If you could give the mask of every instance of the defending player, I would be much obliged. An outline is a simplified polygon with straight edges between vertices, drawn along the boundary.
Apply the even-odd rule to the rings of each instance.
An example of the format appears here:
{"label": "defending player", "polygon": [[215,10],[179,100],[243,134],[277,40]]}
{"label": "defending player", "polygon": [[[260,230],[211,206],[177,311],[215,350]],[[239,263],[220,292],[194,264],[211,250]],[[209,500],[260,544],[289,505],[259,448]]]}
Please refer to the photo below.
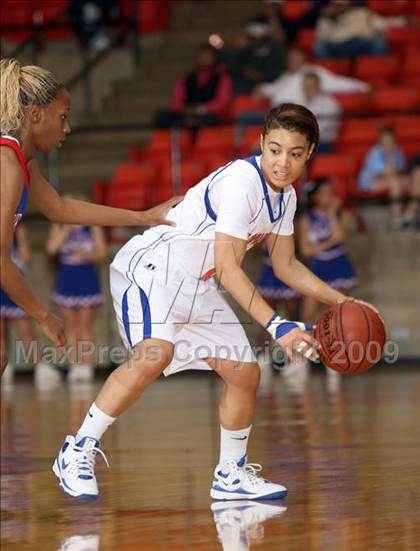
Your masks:
{"label": "defending player", "polygon": [[[150,225],[166,223],[164,216],[168,209],[179,200],[175,198],[162,205],[144,212],[136,212],[96,205],[74,199],[61,198],[42,175],[35,157],[36,152],[48,152],[62,145],[71,130],[67,119],[70,108],[70,95],[62,83],[58,82],[50,72],[38,66],[22,66],[15,59],[3,59],[0,63],[1,90],[0,95],[1,121],[0,129],[1,201],[1,287],[13,301],[38,322],[43,333],[60,347],[66,343],[61,320],[45,309],[32,293],[18,269],[11,260],[11,252],[14,229],[22,217],[28,200],[53,222],[65,224],[116,226]],[[1,372],[7,364],[7,354],[3,351],[1,362]]]}
{"label": "defending player", "polygon": [[224,289],[291,355],[293,345],[303,354],[316,358],[317,341],[305,331],[310,325],[281,319],[262,298],[241,267],[246,250],[266,238],[275,275],[302,293],[330,305],[345,297],[319,279],[294,257],[293,222],[296,205],[296,194],[291,184],[300,176],[319,139],[318,124],[313,114],[303,106],[284,104],[267,114],[261,140],[262,155],[233,161],[199,182],[168,215],[177,224],[176,228],[156,227],[132,238],[117,254],[111,266],[111,289],[121,337],[133,353],[132,358],[118,368],[109,376],[76,435],[67,437],[54,463],[53,469],[64,491],[73,496],[92,498],[99,494],[94,472],[95,455],[100,452],[99,441],[105,431],[143,392],[163,372],[167,375],[186,369],[214,369],[223,381],[219,410],[221,433],[220,456],[210,492],[214,499],[266,499],[283,497],[287,492],[285,487],[258,477],[259,465],[247,463],[247,446],[253,420],[260,370],[241,324],[223,297],[212,277],[216,274]]}

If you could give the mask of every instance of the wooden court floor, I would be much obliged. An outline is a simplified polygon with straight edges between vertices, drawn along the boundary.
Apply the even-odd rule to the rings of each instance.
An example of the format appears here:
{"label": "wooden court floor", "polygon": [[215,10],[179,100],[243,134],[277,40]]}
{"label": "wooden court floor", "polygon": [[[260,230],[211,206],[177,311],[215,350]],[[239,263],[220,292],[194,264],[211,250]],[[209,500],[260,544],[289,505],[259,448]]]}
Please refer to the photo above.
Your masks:
{"label": "wooden court floor", "polygon": [[328,386],[324,372],[320,369],[312,373],[306,385],[292,386],[280,375],[267,373],[262,384],[248,459],[263,464],[265,476],[289,487],[289,497],[276,502],[241,502],[212,504],[208,494],[213,469],[217,458],[219,429],[216,414],[219,384],[215,374],[192,372],[157,381],[135,405],[107,433],[102,444],[110,463],[110,470],[98,459],[97,473],[102,494],[95,502],[78,501],[62,493],[49,467],[66,434],[74,433],[102,381],[87,387],[69,388],[65,383],[51,393],[38,393],[29,378],[18,379],[12,388],[2,392],[1,489],[1,549],[88,551],[106,550],[127,551],[187,550],[198,551],[274,551],[365,551],[377,550],[408,551],[420,549],[420,367],[397,365],[377,368],[366,374],[345,378],[341,385]]}

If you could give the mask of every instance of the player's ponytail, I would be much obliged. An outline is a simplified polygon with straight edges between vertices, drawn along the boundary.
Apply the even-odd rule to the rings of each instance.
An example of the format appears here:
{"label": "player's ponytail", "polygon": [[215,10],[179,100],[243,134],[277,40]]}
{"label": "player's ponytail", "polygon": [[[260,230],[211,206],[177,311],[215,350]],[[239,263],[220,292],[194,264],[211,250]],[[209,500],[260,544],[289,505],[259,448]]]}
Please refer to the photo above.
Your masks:
{"label": "player's ponytail", "polygon": [[263,138],[270,130],[282,128],[292,131],[297,131],[306,136],[310,144],[317,147],[320,136],[318,123],[314,114],[308,109],[302,105],[290,103],[285,103],[272,109],[266,114],[263,130]]}
{"label": "player's ponytail", "polygon": [[46,108],[59,94],[65,86],[57,80],[51,72],[38,66],[22,66],[16,59],[6,59],[0,60],[0,133],[5,134],[12,133],[19,128],[23,120],[25,108],[31,105],[38,105]]}

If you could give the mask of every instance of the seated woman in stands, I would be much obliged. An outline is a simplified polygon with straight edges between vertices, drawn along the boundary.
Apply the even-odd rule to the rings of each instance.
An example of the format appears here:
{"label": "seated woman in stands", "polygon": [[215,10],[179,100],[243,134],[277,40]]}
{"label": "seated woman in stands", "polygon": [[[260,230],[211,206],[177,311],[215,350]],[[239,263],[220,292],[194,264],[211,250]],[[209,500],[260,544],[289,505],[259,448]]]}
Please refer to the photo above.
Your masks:
{"label": "seated woman in stands", "polygon": [[[377,143],[368,151],[358,178],[358,186],[361,191],[384,192],[389,192],[391,204],[391,227],[396,230],[414,225],[416,213],[418,206],[420,195],[419,185],[409,186],[407,178],[404,174],[406,167],[405,156],[396,141],[394,129],[390,127],[384,127],[380,130]],[[405,190],[411,196],[404,211],[402,197]]]}

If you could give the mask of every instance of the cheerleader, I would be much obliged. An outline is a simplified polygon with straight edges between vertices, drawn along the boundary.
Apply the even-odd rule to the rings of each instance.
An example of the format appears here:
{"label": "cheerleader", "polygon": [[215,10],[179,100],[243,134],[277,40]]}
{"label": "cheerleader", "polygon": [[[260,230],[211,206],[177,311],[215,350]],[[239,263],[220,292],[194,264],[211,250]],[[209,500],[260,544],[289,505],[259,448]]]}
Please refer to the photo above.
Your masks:
{"label": "cheerleader", "polygon": [[94,338],[93,331],[93,325],[98,309],[103,300],[97,270],[95,264],[105,260],[107,255],[106,243],[103,231],[100,227],[52,225],[46,245],[47,253],[51,255],[59,254],[59,268],[56,276],[52,298],[53,302],[60,307],[64,321],[68,344],[70,348],[69,353],[71,364],[68,376],[68,382],[84,382],[92,380],[94,374],[93,355],[78,348],[81,341],[92,343]]}
{"label": "cheerleader", "polygon": [[[301,253],[310,260],[310,270],[330,286],[343,294],[347,294],[355,287],[357,282],[355,273],[352,263],[347,254],[347,249],[345,243],[345,225],[344,216],[339,207],[339,201],[334,195],[332,183],[329,179],[318,179],[307,184],[306,189],[309,205],[307,214],[302,216],[299,229],[299,241]],[[303,300],[302,311],[302,318],[315,322],[323,306],[313,298],[305,296]]]}

